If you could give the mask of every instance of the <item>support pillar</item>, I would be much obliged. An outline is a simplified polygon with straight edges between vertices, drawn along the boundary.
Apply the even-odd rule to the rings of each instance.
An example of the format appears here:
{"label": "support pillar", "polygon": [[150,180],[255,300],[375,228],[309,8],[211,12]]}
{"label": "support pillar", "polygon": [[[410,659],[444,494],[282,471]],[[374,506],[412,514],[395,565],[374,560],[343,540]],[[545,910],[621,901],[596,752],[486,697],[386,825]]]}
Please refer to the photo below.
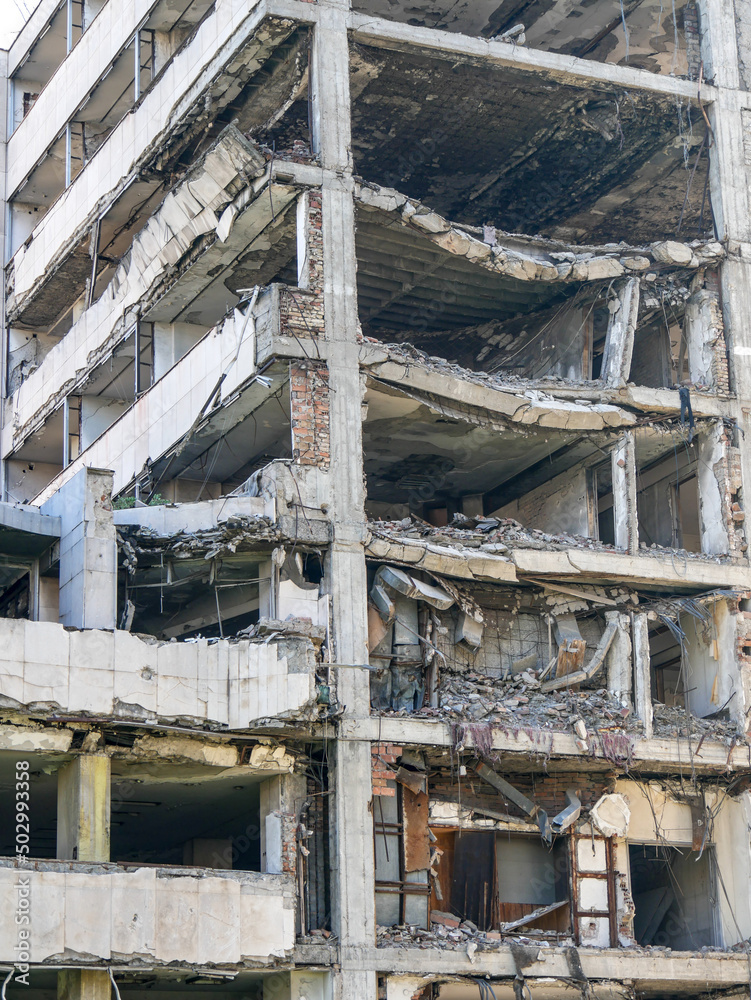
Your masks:
{"label": "support pillar", "polygon": [[57,493],[41,506],[42,513],[61,517],[59,614],[61,624],[77,628],[115,629],[116,622],[117,576],[117,542],[112,510],[113,472],[85,467],[63,485]]}
{"label": "support pillar", "polygon": [[629,615],[617,612],[607,612],[606,617],[609,622],[612,616],[618,620],[618,628],[607,656],[607,675],[608,691],[618,699],[624,707],[630,705],[632,692],[632,645]]}
{"label": "support pillar", "polygon": [[[332,534],[326,573],[332,601],[331,614],[335,661],[347,664],[367,663],[367,595],[364,544],[366,534],[362,457],[362,392],[359,365],[354,193],[352,166],[347,18],[350,8],[350,0],[322,0],[314,33],[311,62],[311,101],[313,145],[322,165],[322,222],[325,334],[328,345],[330,400],[330,471]],[[332,756],[332,929],[339,939],[341,965],[334,984],[336,997],[377,1000],[376,973],[360,969],[362,952],[375,945],[374,859],[369,742],[338,739]],[[348,720],[369,717],[369,675],[365,670],[345,669],[337,672],[338,698],[344,710],[339,726],[345,727]]]}
{"label": "support pillar", "polygon": [[[110,785],[111,777],[110,758],[102,754],[80,755],[58,770],[58,813],[56,858],[91,862],[104,862],[110,860]],[[99,969],[66,969],[58,972],[57,1000],[111,1000],[111,981],[108,971]]]}
{"label": "support pillar", "polygon": [[632,554],[638,553],[638,522],[636,488],[636,467],[634,433],[626,430],[620,437],[611,454],[614,530],[615,546]]}
{"label": "support pillar", "polygon": [[[738,427],[737,446],[751,436],[751,327],[746,320],[751,313],[751,161],[748,152],[751,135],[751,110],[748,106],[748,94],[742,89],[735,16],[736,0],[698,0],[704,77],[718,89],[716,99],[706,109],[712,129],[712,148],[709,163],[710,199],[717,237],[725,243],[728,255],[721,267],[721,299],[728,358],[730,387],[737,397],[729,404]],[[741,479],[743,483],[751,482],[751,448],[740,446]],[[737,500],[742,502],[742,487]]]}
{"label": "support pillar", "polygon": [[608,386],[614,388],[624,386],[629,379],[640,300],[640,283],[638,277],[628,279],[618,290],[616,299],[611,303],[611,310],[600,377]]}
{"label": "support pillar", "polygon": [[634,676],[634,698],[636,715],[644,724],[644,738],[651,738],[653,734],[653,722],[651,692],[651,675],[648,630],[648,619],[645,613],[634,613],[632,620],[632,633]]}
{"label": "support pillar", "polygon": [[57,858],[90,862],[110,861],[110,759],[107,755],[91,754],[77,757],[62,767],[58,772],[57,801],[58,805],[57,842]]}

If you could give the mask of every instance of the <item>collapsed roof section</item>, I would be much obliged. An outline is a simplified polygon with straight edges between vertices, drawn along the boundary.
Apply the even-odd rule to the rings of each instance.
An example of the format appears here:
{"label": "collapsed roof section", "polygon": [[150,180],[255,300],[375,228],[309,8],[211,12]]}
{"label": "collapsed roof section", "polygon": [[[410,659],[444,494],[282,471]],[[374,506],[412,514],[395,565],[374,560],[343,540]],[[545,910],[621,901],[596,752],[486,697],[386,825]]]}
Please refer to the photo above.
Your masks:
{"label": "collapsed roof section", "polygon": [[[627,278],[643,277],[643,314],[667,306],[676,323],[680,323],[693,276],[723,260],[725,251],[718,241],[660,241],[640,245],[618,244],[580,246],[504,232],[492,226],[474,227],[461,225],[396,191],[362,183],[357,190],[358,299],[363,333],[384,339],[407,341],[473,369],[532,377],[561,376],[573,381],[601,376],[606,331],[614,313],[613,293]],[[650,378],[646,361],[640,375]]]}
{"label": "collapsed roof section", "polygon": [[563,239],[605,242],[616,239],[647,241],[674,237],[678,231],[703,236],[713,232],[704,194],[707,174],[705,120],[695,102],[636,89],[628,92],[608,83],[578,84],[460,53],[416,44],[389,43],[364,34],[351,42],[352,149],[357,172],[369,180],[397,188],[431,204],[438,212],[476,226],[492,221],[507,230],[541,233]]}

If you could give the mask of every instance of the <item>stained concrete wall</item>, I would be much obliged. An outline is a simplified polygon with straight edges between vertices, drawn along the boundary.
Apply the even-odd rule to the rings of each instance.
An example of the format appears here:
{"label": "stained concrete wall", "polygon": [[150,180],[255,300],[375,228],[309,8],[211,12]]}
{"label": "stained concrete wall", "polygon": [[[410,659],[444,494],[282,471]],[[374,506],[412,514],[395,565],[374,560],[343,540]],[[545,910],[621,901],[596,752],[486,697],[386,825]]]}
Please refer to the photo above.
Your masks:
{"label": "stained concrete wall", "polygon": [[735,658],[735,616],[730,614],[726,601],[718,601],[707,605],[707,609],[712,615],[712,621],[704,623],[687,614],[681,615],[681,626],[686,634],[685,659],[687,670],[685,685],[688,690],[688,704],[692,712],[701,718],[725,708],[733,718],[743,714],[743,696],[736,700],[734,694],[739,688],[738,667]]}
{"label": "stained concrete wall", "polygon": [[312,644],[306,639],[289,639],[276,643],[230,642],[226,640],[164,643],[122,631],[71,631],[53,623],[0,619],[0,704],[8,706],[48,705],[75,714],[137,718],[178,718],[215,722],[235,729],[248,727],[253,720],[299,714],[315,700],[315,660]]}
{"label": "stained concrete wall", "polygon": [[542,530],[554,534],[561,533],[588,536],[590,531],[587,497],[587,481],[586,470],[579,468],[562,473],[513,502],[494,512],[494,516],[516,518],[525,528]]}
{"label": "stained concrete wall", "polygon": [[[150,963],[190,962],[197,965],[263,961],[283,956],[295,945],[294,876],[231,872],[216,877],[198,871],[177,877],[173,869],[146,868],[126,870],[114,864],[86,864],[50,862],[42,864],[45,870],[23,870],[30,886],[33,917],[29,926],[31,963],[45,962],[64,955],[69,962],[78,958],[105,962],[118,961],[122,955],[138,955]],[[18,928],[14,924],[15,908],[9,904],[0,910],[0,962],[13,963]],[[6,900],[15,899],[20,868],[12,861],[0,860],[0,894]]]}

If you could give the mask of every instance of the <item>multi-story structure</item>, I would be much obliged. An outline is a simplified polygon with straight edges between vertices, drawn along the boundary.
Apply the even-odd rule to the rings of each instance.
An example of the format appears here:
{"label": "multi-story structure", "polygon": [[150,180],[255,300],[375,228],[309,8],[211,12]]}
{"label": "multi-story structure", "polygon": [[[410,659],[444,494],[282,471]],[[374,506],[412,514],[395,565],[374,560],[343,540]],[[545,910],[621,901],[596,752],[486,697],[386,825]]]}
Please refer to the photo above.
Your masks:
{"label": "multi-story structure", "polygon": [[5,254],[0,591],[1,968],[4,1000],[134,1000],[179,994],[187,1000],[424,1000],[748,994],[751,968],[751,748],[751,577],[743,501],[751,478],[751,5],[745,0],[433,0],[42,0],[1,62],[7,86],[3,181]]}

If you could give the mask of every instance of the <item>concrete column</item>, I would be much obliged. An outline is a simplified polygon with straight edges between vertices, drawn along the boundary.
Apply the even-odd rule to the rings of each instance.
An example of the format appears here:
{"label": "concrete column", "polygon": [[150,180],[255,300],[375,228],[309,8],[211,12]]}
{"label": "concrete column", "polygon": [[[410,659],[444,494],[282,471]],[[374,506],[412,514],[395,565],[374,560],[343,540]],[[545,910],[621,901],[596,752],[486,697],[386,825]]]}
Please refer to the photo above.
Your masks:
{"label": "concrete column", "polygon": [[615,545],[631,554],[638,553],[638,524],[636,490],[636,466],[634,436],[632,431],[626,431],[620,437],[611,454],[614,528]]}
{"label": "concrete column", "polygon": [[[365,532],[361,413],[356,276],[354,182],[352,173],[349,76],[349,50],[346,19],[350,8],[349,0],[321,0],[313,41],[311,65],[311,97],[313,142],[323,167],[322,208],[325,333],[329,347],[332,540],[327,563],[327,585],[331,594],[331,621],[336,663],[367,663],[367,602],[364,551]],[[370,744],[337,739],[332,756],[332,919],[334,932],[339,936],[341,971],[337,974],[336,993],[342,997],[376,1000],[376,972],[357,970],[358,955],[375,944],[374,868],[372,822],[368,807],[371,797]],[[365,670],[338,670],[338,699],[344,707],[343,720],[369,716],[369,676]]]}
{"label": "concrete column", "polygon": [[632,619],[632,633],[634,676],[634,699],[636,715],[644,724],[644,738],[651,738],[653,731],[653,724],[651,694],[651,676],[648,631],[648,620],[646,614],[640,613],[634,613]]}
{"label": "concrete column", "polygon": [[59,971],[57,979],[57,1000],[111,1000],[111,980],[108,972],[100,969],[70,969]]}
{"label": "concrete column", "polygon": [[716,341],[724,337],[721,313],[717,299],[717,295],[705,287],[704,282],[705,274],[700,274],[694,279],[690,296],[686,304],[684,325],[688,359],[689,377],[692,383],[703,385],[715,391],[719,388],[716,383],[714,358]]}
{"label": "concrete column", "polygon": [[606,619],[610,622],[614,616],[618,621],[618,628],[608,653],[606,663],[607,667],[608,691],[612,694],[625,706],[630,705],[632,692],[632,642],[629,615],[617,612],[606,612]]}
{"label": "concrete column", "polygon": [[110,758],[102,753],[78,756],[58,770],[57,797],[57,858],[91,862],[110,861]]}
{"label": "concrete column", "polygon": [[698,454],[697,473],[699,493],[699,505],[701,540],[701,549],[704,554],[719,555],[729,553],[729,541],[727,525],[728,512],[726,506],[730,501],[729,497],[723,496],[715,469],[722,469],[724,456],[723,427],[718,422],[709,432],[701,436],[698,443]]}
{"label": "concrete column", "polygon": [[[102,754],[79,756],[62,767],[58,772],[57,809],[57,858],[91,862],[110,861],[110,787],[111,777],[110,758]],[[58,1000],[111,1000],[111,982],[108,971],[73,969],[58,972],[57,992]]]}
{"label": "concrete column", "polygon": [[[13,114],[13,102],[14,86],[8,82],[8,51],[0,49],[0,77],[3,81],[4,91],[10,99],[0,100],[0,237],[2,244],[3,264],[7,263],[10,255],[10,236],[9,229],[10,215],[6,199],[8,111]],[[3,388],[2,394],[4,398],[8,378],[7,365],[8,346],[7,341],[8,333],[5,320],[5,295],[0,297],[0,323],[6,342],[0,352],[0,384]],[[2,478],[0,485],[0,498],[7,501],[5,463],[0,461],[0,471]],[[5,408],[0,415],[0,427],[4,426],[5,416]]]}
{"label": "concrete column", "polygon": [[306,778],[299,774],[287,774],[271,777],[260,784],[260,827],[261,871],[279,874],[284,871],[284,825],[283,818],[285,814],[296,821],[302,804],[305,800],[307,793]]}
{"label": "concrete column", "polygon": [[[710,196],[718,238],[726,243],[728,257],[721,267],[722,306],[729,361],[731,389],[736,392],[735,415],[738,427],[747,441],[751,432],[751,327],[746,319],[751,313],[751,161],[746,152],[751,135],[751,112],[748,95],[741,88],[734,0],[698,0],[704,77],[718,88],[717,98],[706,110],[712,126],[713,149],[710,159]],[[741,467],[743,484],[751,482],[751,449],[744,446],[741,450]]]}
{"label": "concrete column", "polygon": [[600,378],[610,387],[619,387],[625,385],[629,378],[640,299],[640,281],[635,277],[627,280],[618,288],[617,297],[612,303]]}
{"label": "concrete column", "polygon": [[60,622],[64,625],[79,628],[114,629],[116,624],[117,578],[117,544],[111,503],[113,472],[84,467],[40,508],[43,513],[61,517],[62,531],[60,546],[60,587],[59,594]]}

